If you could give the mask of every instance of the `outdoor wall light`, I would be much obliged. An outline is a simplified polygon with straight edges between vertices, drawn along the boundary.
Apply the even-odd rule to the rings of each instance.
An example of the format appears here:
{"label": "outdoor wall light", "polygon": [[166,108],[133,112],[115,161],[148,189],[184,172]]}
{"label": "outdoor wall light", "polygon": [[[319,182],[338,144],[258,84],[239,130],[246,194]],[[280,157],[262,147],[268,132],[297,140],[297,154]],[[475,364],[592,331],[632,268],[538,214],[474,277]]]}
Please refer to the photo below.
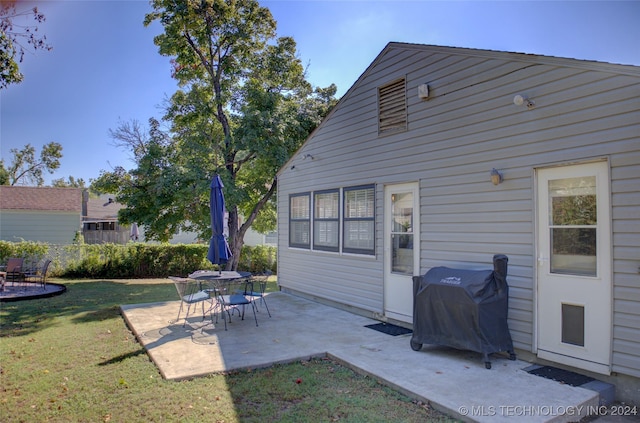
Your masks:
{"label": "outdoor wall light", "polygon": [[503,182],[504,178],[502,173],[496,169],[494,168],[493,168],[490,173],[491,181],[496,186]]}
{"label": "outdoor wall light", "polygon": [[428,84],[422,84],[418,86],[418,95],[419,99],[424,100],[430,99],[429,98],[429,88]]}
{"label": "outdoor wall light", "polygon": [[514,96],[513,101],[513,102],[516,106],[520,106],[524,105],[529,109],[531,109],[535,107],[535,105],[534,101],[523,96],[519,94]]}

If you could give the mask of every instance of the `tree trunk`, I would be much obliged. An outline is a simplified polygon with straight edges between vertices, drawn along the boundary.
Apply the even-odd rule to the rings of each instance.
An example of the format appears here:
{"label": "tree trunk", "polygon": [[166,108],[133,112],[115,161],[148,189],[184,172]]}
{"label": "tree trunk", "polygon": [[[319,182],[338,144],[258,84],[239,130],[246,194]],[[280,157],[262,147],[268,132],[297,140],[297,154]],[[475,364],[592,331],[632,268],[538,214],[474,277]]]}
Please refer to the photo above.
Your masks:
{"label": "tree trunk", "polygon": [[226,265],[225,270],[237,270],[243,241],[240,236],[239,229],[238,212],[237,205],[228,210],[229,216],[228,222],[229,236],[229,245],[232,255]]}

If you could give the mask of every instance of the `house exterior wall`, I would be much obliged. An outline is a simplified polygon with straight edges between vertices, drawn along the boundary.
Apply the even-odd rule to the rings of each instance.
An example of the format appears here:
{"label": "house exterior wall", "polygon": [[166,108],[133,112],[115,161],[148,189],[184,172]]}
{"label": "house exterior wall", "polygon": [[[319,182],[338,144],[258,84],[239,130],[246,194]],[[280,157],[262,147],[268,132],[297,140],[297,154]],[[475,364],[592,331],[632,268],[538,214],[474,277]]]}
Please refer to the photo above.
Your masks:
{"label": "house exterior wall", "polygon": [[3,210],[0,214],[0,239],[13,242],[18,242],[23,240],[63,245],[72,244],[74,241],[74,237],[81,227],[81,219],[78,213],[59,211],[52,211],[44,212],[40,211],[12,210]]}
{"label": "house exterior wall", "polygon": [[16,186],[0,186],[0,239],[13,242],[23,240],[45,242],[55,244],[72,244],[76,233],[81,230],[82,208],[82,189],[71,188],[38,187]]}
{"label": "house exterior wall", "polygon": [[[640,68],[520,54],[392,43],[382,52],[280,173],[278,180],[278,262],[279,284],[284,288],[374,314],[383,314],[383,194],[385,184],[420,182],[420,275],[436,265],[477,269],[490,267],[493,254],[504,253],[509,257],[510,312],[509,324],[515,347],[535,353],[535,293],[536,287],[535,168],[605,159],[610,166],[613,255],[613,324],[612,371],[640,377],[640,191]],[[376,189],[376,256],[361,256],[289,248],[289,194],[375,183]],[[408,131],[385,136],[378,136],[377,87],[405,76]],[[518,93],[536,101],[534,109],[514,105],[513,98]],[[506,180],[496,187],[490,182],[489,173],[493,167],[503,171]],[[418,85],[428,83],[431,95],[427,101],[418,98]],[[313,159],[302,159],[308,153]]]}

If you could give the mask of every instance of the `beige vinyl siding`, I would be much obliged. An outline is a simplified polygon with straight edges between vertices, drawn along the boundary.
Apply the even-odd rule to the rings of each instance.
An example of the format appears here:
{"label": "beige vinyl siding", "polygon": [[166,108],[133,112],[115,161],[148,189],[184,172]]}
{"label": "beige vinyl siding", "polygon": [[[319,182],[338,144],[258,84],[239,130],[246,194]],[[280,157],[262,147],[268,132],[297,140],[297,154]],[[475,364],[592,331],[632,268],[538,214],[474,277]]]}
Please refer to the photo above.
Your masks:
{"label": "beige vinyl siding", "polygon": [[[613,231],[614,313],[613,371],[640,377],[640,287],[638,270],[640,255],[640,73],[636,68],[526,55],[407,45],[399,45],[382,52],[279,176],[279,281],[283,286],[371,311],[382,312],[382,248],[383,190],[385,184],[420,181],[421,274],[437,265],[477,269],[491,268],[492,254],[505,253],[509,258],[508,280],[510,287],[509,325],[516,348],[535,352],[535,281],[536,275],[535,168],[604,159],[610,163]],[[376,257],[366,258],[289,249],[285,243],[288,238],[287,198],[292,193],[376,183]],[[377,131],[377,88],[404,76],[407,88],[408,131],[379,137]],[[535,109],[514,105],[512,99],[517,93],[535,100]],[[492,185],[488,174],[494,167],[504,173],[505,181],[499,186]],[[418,99],[417,86],[428,82],[431,96],[425,101]],[[306,152],[314,155],[314,161],[300,159]]]}
{"label": "beige vinyl siding", "polygon": [[65,245],[66,244],[72,244],[77,231],[81,230],[81,222],[79,213],[57,211],[49,211],[45,212],[37,211],[15,210],[3,210],[0,219],[0,239],[15,242],[23,240]]}

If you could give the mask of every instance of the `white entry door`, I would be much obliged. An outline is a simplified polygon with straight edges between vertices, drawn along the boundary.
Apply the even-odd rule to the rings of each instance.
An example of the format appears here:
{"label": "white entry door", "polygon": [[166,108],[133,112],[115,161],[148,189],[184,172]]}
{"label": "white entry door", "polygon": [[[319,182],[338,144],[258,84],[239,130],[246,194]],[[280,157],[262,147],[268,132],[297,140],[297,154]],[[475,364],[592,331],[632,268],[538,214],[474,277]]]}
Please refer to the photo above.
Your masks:
{"label": "white entry door", "polygon": [[413,286],[412,277],[419,273],[419,198],[418,183],[408,183],[410,184],[390,185],[385,187],[384,230],[384,307],[386,316],[403,322],[413,322]]}
{"label": "white entry door", "polygon": [[603,162],[537,170],[538,218],[538,289],[537,293],[538,341],[538,357],[583,369],[605,374],[610,374],[612,323],[611,235],[608,163]]}

